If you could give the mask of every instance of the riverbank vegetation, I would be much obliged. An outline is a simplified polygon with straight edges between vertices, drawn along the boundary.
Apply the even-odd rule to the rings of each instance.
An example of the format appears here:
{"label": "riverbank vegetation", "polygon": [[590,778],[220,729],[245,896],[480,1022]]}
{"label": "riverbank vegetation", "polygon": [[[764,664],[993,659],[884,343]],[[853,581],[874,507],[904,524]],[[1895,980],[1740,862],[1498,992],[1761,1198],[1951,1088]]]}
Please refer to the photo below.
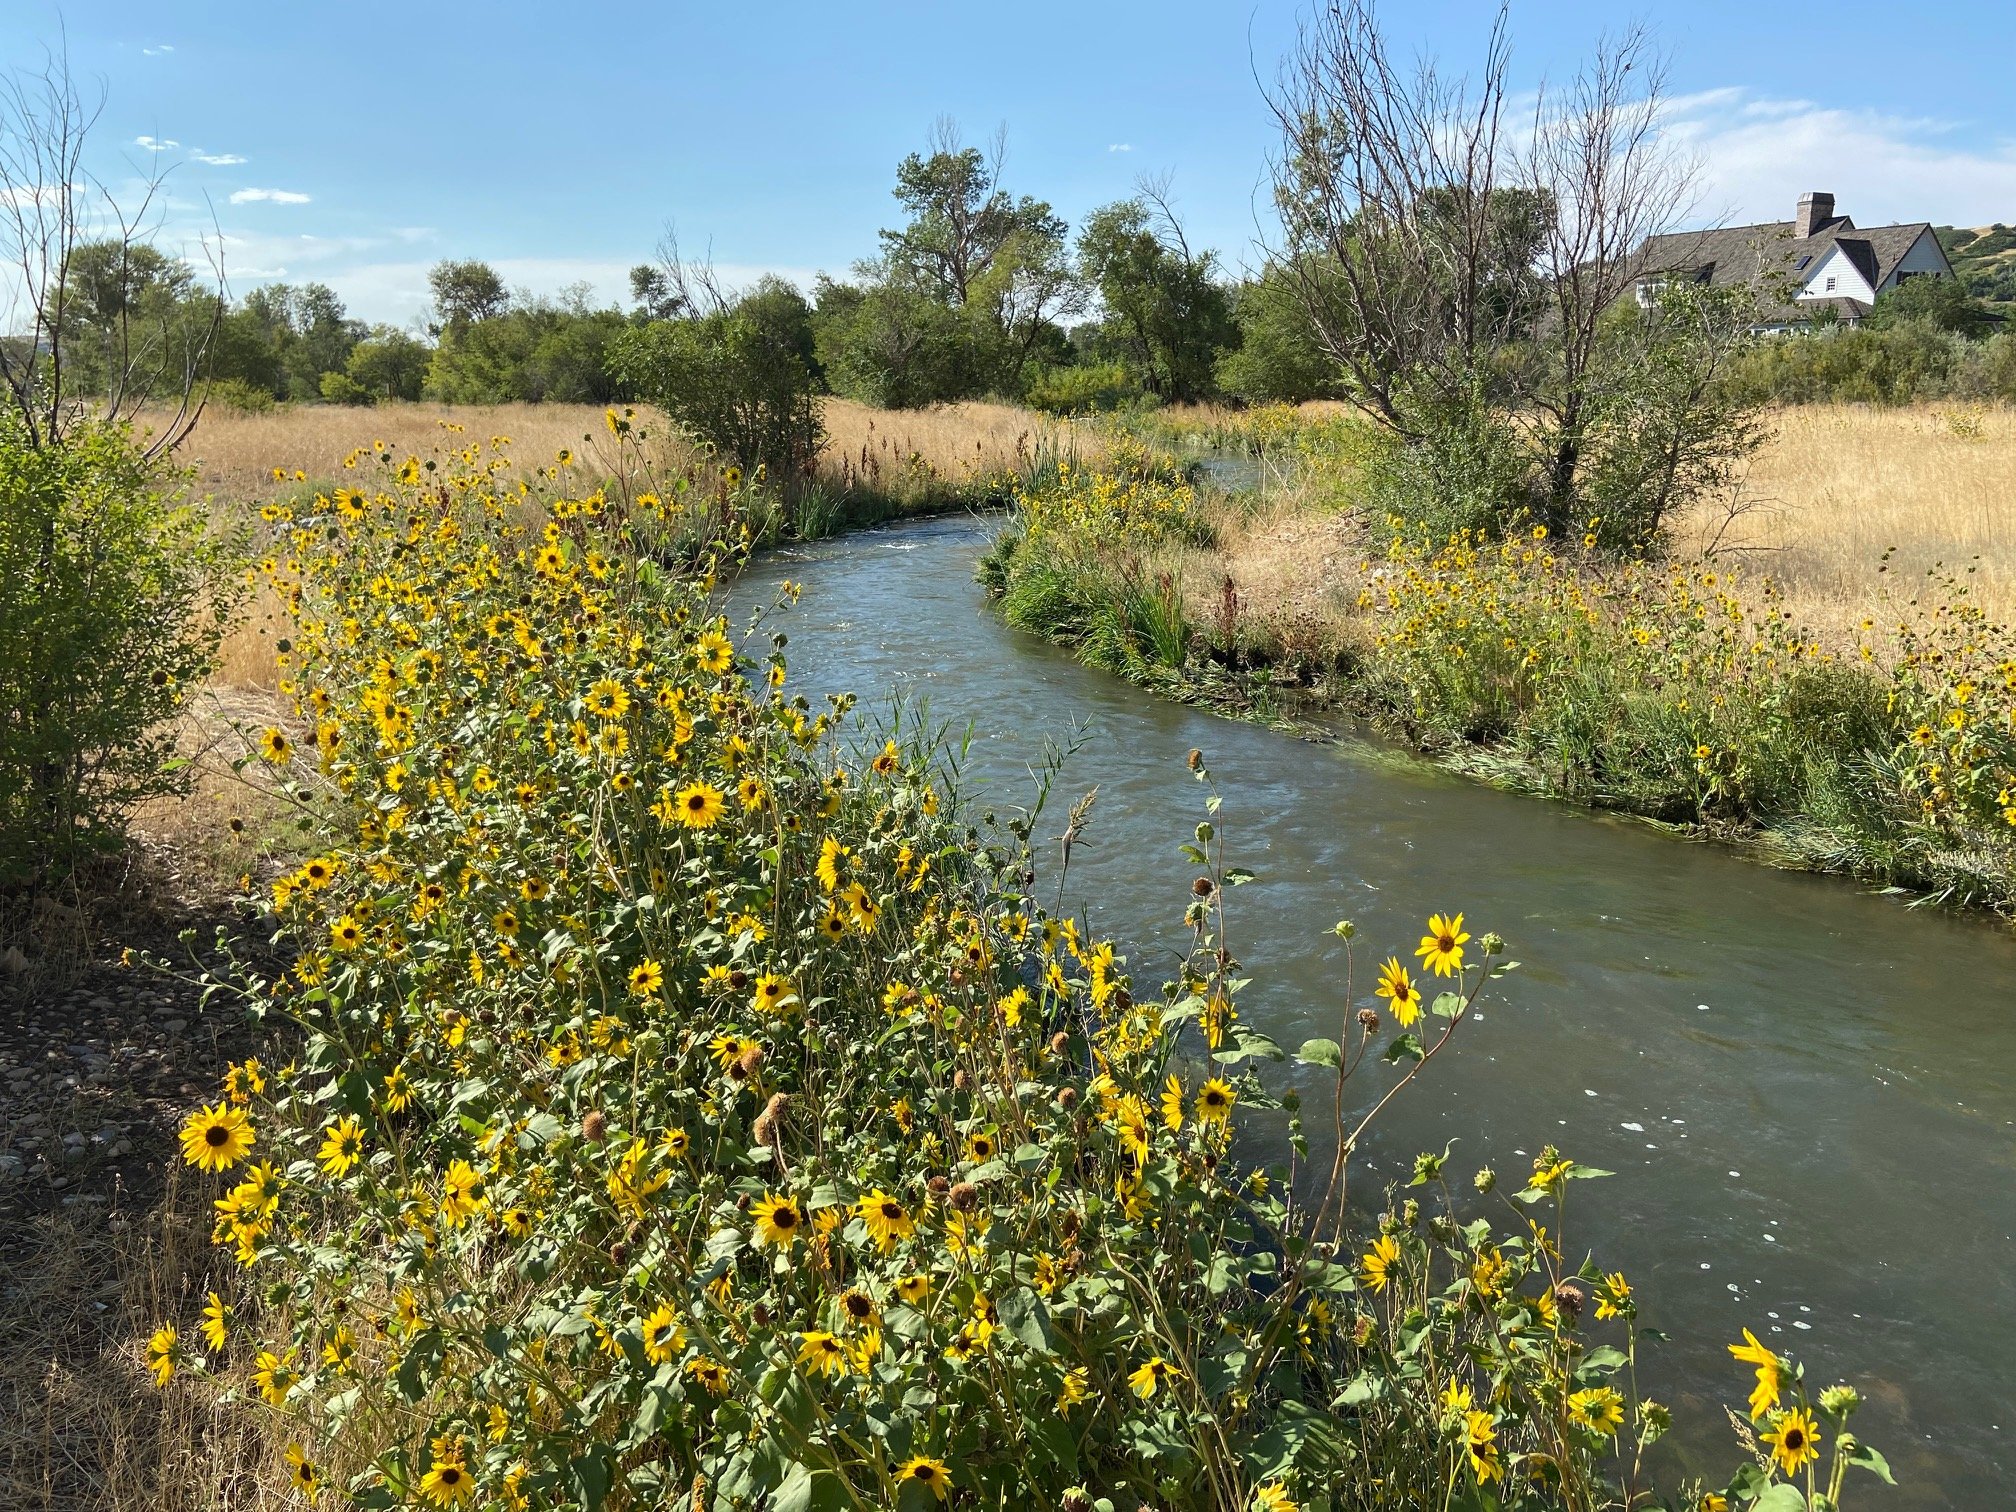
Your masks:
{"label": "riverbank vegetation", "polygon": [[[1119,948],[1045,912],[1032,895],[1036,812],[975,829],[949,752],[919,728],[856,726],[847,699],[799,695],[759,615],[744,659],[709,590],[742,547],[718,536],[687,566],[651,554],[684,504],[617,413],[614,484],[582,494],[566,461],[525,476],[479,439],[427,460],[365,448],[345,489],[273,510],[275,591],[300,608],[285,664],[291,713],[259,737],[260,760],[312,818],[318,850],[269,889],[285,969],[223,971],[212,988],[301,1037],[286,1065],[236,1065],[183,1129],[184,1157],[217,1191],[219,1267],[159,1322],[147,1361],[167,1394],[229,1392],[271,1423],[272,1475],[362,1505],[615,1507],[665,1501],[805,1507],[1048,1504],[1085,1507],[1632,1506],[1650,1492],[1646,1456],[1672,1418],[1633,1389],[1640,1301],[1622,1273],[1568,1263],[1567,1193],[1594,1172],[1551,1148],[1507,1178],[1422,1156],[1411,1187],[1368,1221],[1346,1200],[1353,1150],[1373,1117],[1452,1046],[1504,959],[1502,941],[1440,915],[1378,972],[1382,1013],[1339,999],[1337,1033],[1296,1053],[1322,1113],[1255,1069],[1281,1052],[1241,1019],[1245,967],[1224,946],[1235,817],[1195,751],[1201,817],[1182,837],[1184,945],[1165,983],[1135,978]],[[1854,1392],[1810,1393],[1783,1358],[1746,1342],[1757,1450],[1726,1488],[1740,1503],[1824,1489],[1883,1461],[1844,1431]],[[1074,525],[1124,510],[1133,528],[1183,532],[1180,485],[1147,475],[1125,496],[1064,477],[1051,492]],[[1292,1161],[1250,1170],[1234,1128],[1254,1108],[1288,1120]],[[1346,1118],[1345,1082],[1365,1073],[1388,1083],[1363,1120]]]}
{"label": "riverbank vegetation", "polygon": [[[1310,705],[1365,713],[1412,744],[1492,781],[1758,843],[1776,858],[2016,914],[2016,634],[2003,616],[2007,562],[1986,577],[1939,538],[1966,505],[1949,498],[1910,523],[1911,551],[1887,539],[1858,582],[1841,563],[1901,510],[1836,515],[1851,527],[1833,550],[1804,516],[1789,588],[1761,561],[1780,515],[1752,486],[1753,463],[1775,438],[1812,471],[1793,486],[1840,486],[1848,456],[1824,457],[1828,421],[1768,412],[1748,375],[1762,354],[1800,344],[1754,338],[1752,295],[1670,284],[1646,296],[1634,258],[1685,177],[1656,136],[1660,78],[1635,35],[1608,47],[1540,116],[1531,143],[1503,139],[1505,37],[1494,33],[1475,85],[1393,66],[1369,6],[1342,5],[1311,27],[1274,100],[1284,137],[1274,185],[1286,231],[1275,265],[1350,406],[1141,415],[1133,428],[1167,446],[1199,443],[1251,457],[1261,487],[1249,495],[1187,501],[1183,539],[1123,507],[1088,530],[1036,489],[980,568],[1012,622],[1075,644],[1088,659],[1161,687],[1268,716],[1282,712],[1284,684]],[[1945,457],[2006,446],[2006,417],[1959,406],[1929,420]],[[1992,500],[1966,535],[2006,532]],[[1151,474],[1135,466],[1114,487],[1145,489]]]}

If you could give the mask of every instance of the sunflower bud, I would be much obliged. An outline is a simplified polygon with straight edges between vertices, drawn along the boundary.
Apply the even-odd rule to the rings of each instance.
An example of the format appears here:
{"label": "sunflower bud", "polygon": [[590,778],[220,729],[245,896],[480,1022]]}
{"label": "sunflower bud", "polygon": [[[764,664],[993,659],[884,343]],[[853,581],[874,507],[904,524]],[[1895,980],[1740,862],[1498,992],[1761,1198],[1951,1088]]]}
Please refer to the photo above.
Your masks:
{"label": "sunflower bud", "polygon": [[1060,1507],[1063,1512],[1092,1512],[1096,1504],[1091,1496],[1081,1488],[1073,1487],[1065,1491],[1060,1498]]}
{"label": "sunflower bud", "polygon": [[1506,949],[1506,942],[1502,936],[1494,931],[1485,933],[1480,942],[1481,948],[1486,956],[1501,954]]}
{"label": "sunflower bud", "polygon": [[934,1198],[943,1198],[949,1190],[951,1185],[948,1178],[940,1174],[934,1174],[926,1181],[927,1188]]}
{"label": "sunflower bud", "polygon": [[1201,771],[1203,766],[1203,754],[1199,748],[1191,748],[1187,754],[1186,759],[1186,764],[1189,770],[1193,772]]}
{"label": "sunflower bud", "polygon": [[1580,1315],[1585,1301],[1585,1294],[1581,1287],[1572,1282],[1563,1282],[1555,1286],[1554,1293],[1556,1305],[1568,1318],[1573,1319]]}
{"label": "sunflower bud", "polygon": [[582,1135],[592,1143],[601,1143],[606,1136],[608,1118],[600,1109],[587,1112],[582,1121]]}
{"label": "sunflower bud", "polygon": [[1367,1036],[1377,1032],[1381,1023],[1380,1016],[1376,1010],[1368,1007],[1359,1010],[1357,1014],[1357,1021],[1361,1028]]}
{"label": "sunflower bud", "polygon": [[1494,1171],[1488,1166],[1478,1170],[1473,1179],[1473,1184],[1478,1192],[1482,1194],[1488,1194],[1494,1190],[1497,1179]]}
{"label": "sunflower bud", "polygon": [[749,977],[744,970],[737,968],[729,973],[728,980],[730,987],[736,991],[740,991],[748,987]]}
{"label": "sunflower bud", "polygon": [[1208,897],[1213,890],[1214,885],[1211,878],[1200,876],[1195,879],[1191,885],[1191,892],[1198,897]]}

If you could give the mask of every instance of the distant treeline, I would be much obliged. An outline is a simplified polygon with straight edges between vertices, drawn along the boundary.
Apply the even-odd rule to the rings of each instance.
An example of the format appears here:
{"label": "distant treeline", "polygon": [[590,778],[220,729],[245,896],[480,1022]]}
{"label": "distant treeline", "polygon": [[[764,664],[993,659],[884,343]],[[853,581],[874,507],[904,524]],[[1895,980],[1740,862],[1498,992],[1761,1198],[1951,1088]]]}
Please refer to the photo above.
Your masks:
{"label": "distant treeline", "polygon": [[[326,284],[271,284],[222,300],[187,263],[148,246],[107,242],[78,246],[66,270],[65,359],[72,393],[171,387],[187,373],[208,379],[214,401],[255,409],[279,402],[606,403],[653,397],[643,354],[737,315],[769,348],[796,354],[817,388],[890,408],[994,396],[1062,412],[1214,399],[1273,403],[1349,395],[1281,269],[1233,277],[1211,251],[1192,248],[1164,184],[1145,182],[1134,196],[1092,211],[1074,232],[1046,201],[1012,194],[999,181],[999,156],[966,145],[942,126],[927,151],[906,157],[896,171],[901,224],[879,233],[879,250],[840,278],[822,275],[808,294],[772,278],[734,297],[676,258],[631,269],[629,306],[595,304],[585,283],[546,297],[514,290],[484,261],[444,260],[429,272],[429,312],[409,329],[355,320]],[[2016,233],[1999,225],[1980,232],[1939,228],[1961,278],[1915,281],[1882,298],[1866,323],[1758,342],[1727,377],[1746,400],[1897,402],[1953,397],[2016,401],[2016,332],[2003,332],[2004,301],[2016,295]]]}

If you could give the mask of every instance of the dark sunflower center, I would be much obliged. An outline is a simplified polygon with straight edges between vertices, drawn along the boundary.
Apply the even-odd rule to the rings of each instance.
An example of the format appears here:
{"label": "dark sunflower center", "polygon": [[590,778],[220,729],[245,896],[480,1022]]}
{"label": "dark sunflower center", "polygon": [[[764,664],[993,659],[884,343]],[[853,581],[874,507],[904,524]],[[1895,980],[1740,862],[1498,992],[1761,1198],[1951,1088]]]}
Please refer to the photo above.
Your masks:
{"label": "dark sunflower center", "polygon": [[213,1147],[220,1147],[228,1143],[231,1136],[228,1128],[220,1124],[213,1124],[206,1129],[204,1136],[206,1143]]}
{"label": "dark sunflower center", "polygon": [[884,1219],[892,1222],[900,1220],[903,1216],[903,1210],[899,1204],[890,1201],[882,1203],[880,1209],[881,1215]]}
{"label": "dark sunflower center", "polygon": [[936,1470],[930,1465],[919,1465],[914,1472],[915,1478],[923,1482],[929,1482],[935,1478]]}
{"label": "dark sunflower center", "polygon": [[789,1209],[780,1209],[773,1214],[772,1221],[779,1229],[788,1229],[794,1227],[797,1221],[796,1213]]}

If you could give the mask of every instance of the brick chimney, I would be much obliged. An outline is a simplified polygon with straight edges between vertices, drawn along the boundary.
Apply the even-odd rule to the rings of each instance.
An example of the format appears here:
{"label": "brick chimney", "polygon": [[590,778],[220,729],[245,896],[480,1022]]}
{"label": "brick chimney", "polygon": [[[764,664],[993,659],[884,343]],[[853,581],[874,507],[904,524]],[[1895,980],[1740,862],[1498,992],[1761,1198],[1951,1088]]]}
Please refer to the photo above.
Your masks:
{"label": "brick chimney", "polygon": [[1834,218],[1834,195],[1812,190],[1799,199],[1793,234],[1796,239],[1804,239],[1811,236]]}

